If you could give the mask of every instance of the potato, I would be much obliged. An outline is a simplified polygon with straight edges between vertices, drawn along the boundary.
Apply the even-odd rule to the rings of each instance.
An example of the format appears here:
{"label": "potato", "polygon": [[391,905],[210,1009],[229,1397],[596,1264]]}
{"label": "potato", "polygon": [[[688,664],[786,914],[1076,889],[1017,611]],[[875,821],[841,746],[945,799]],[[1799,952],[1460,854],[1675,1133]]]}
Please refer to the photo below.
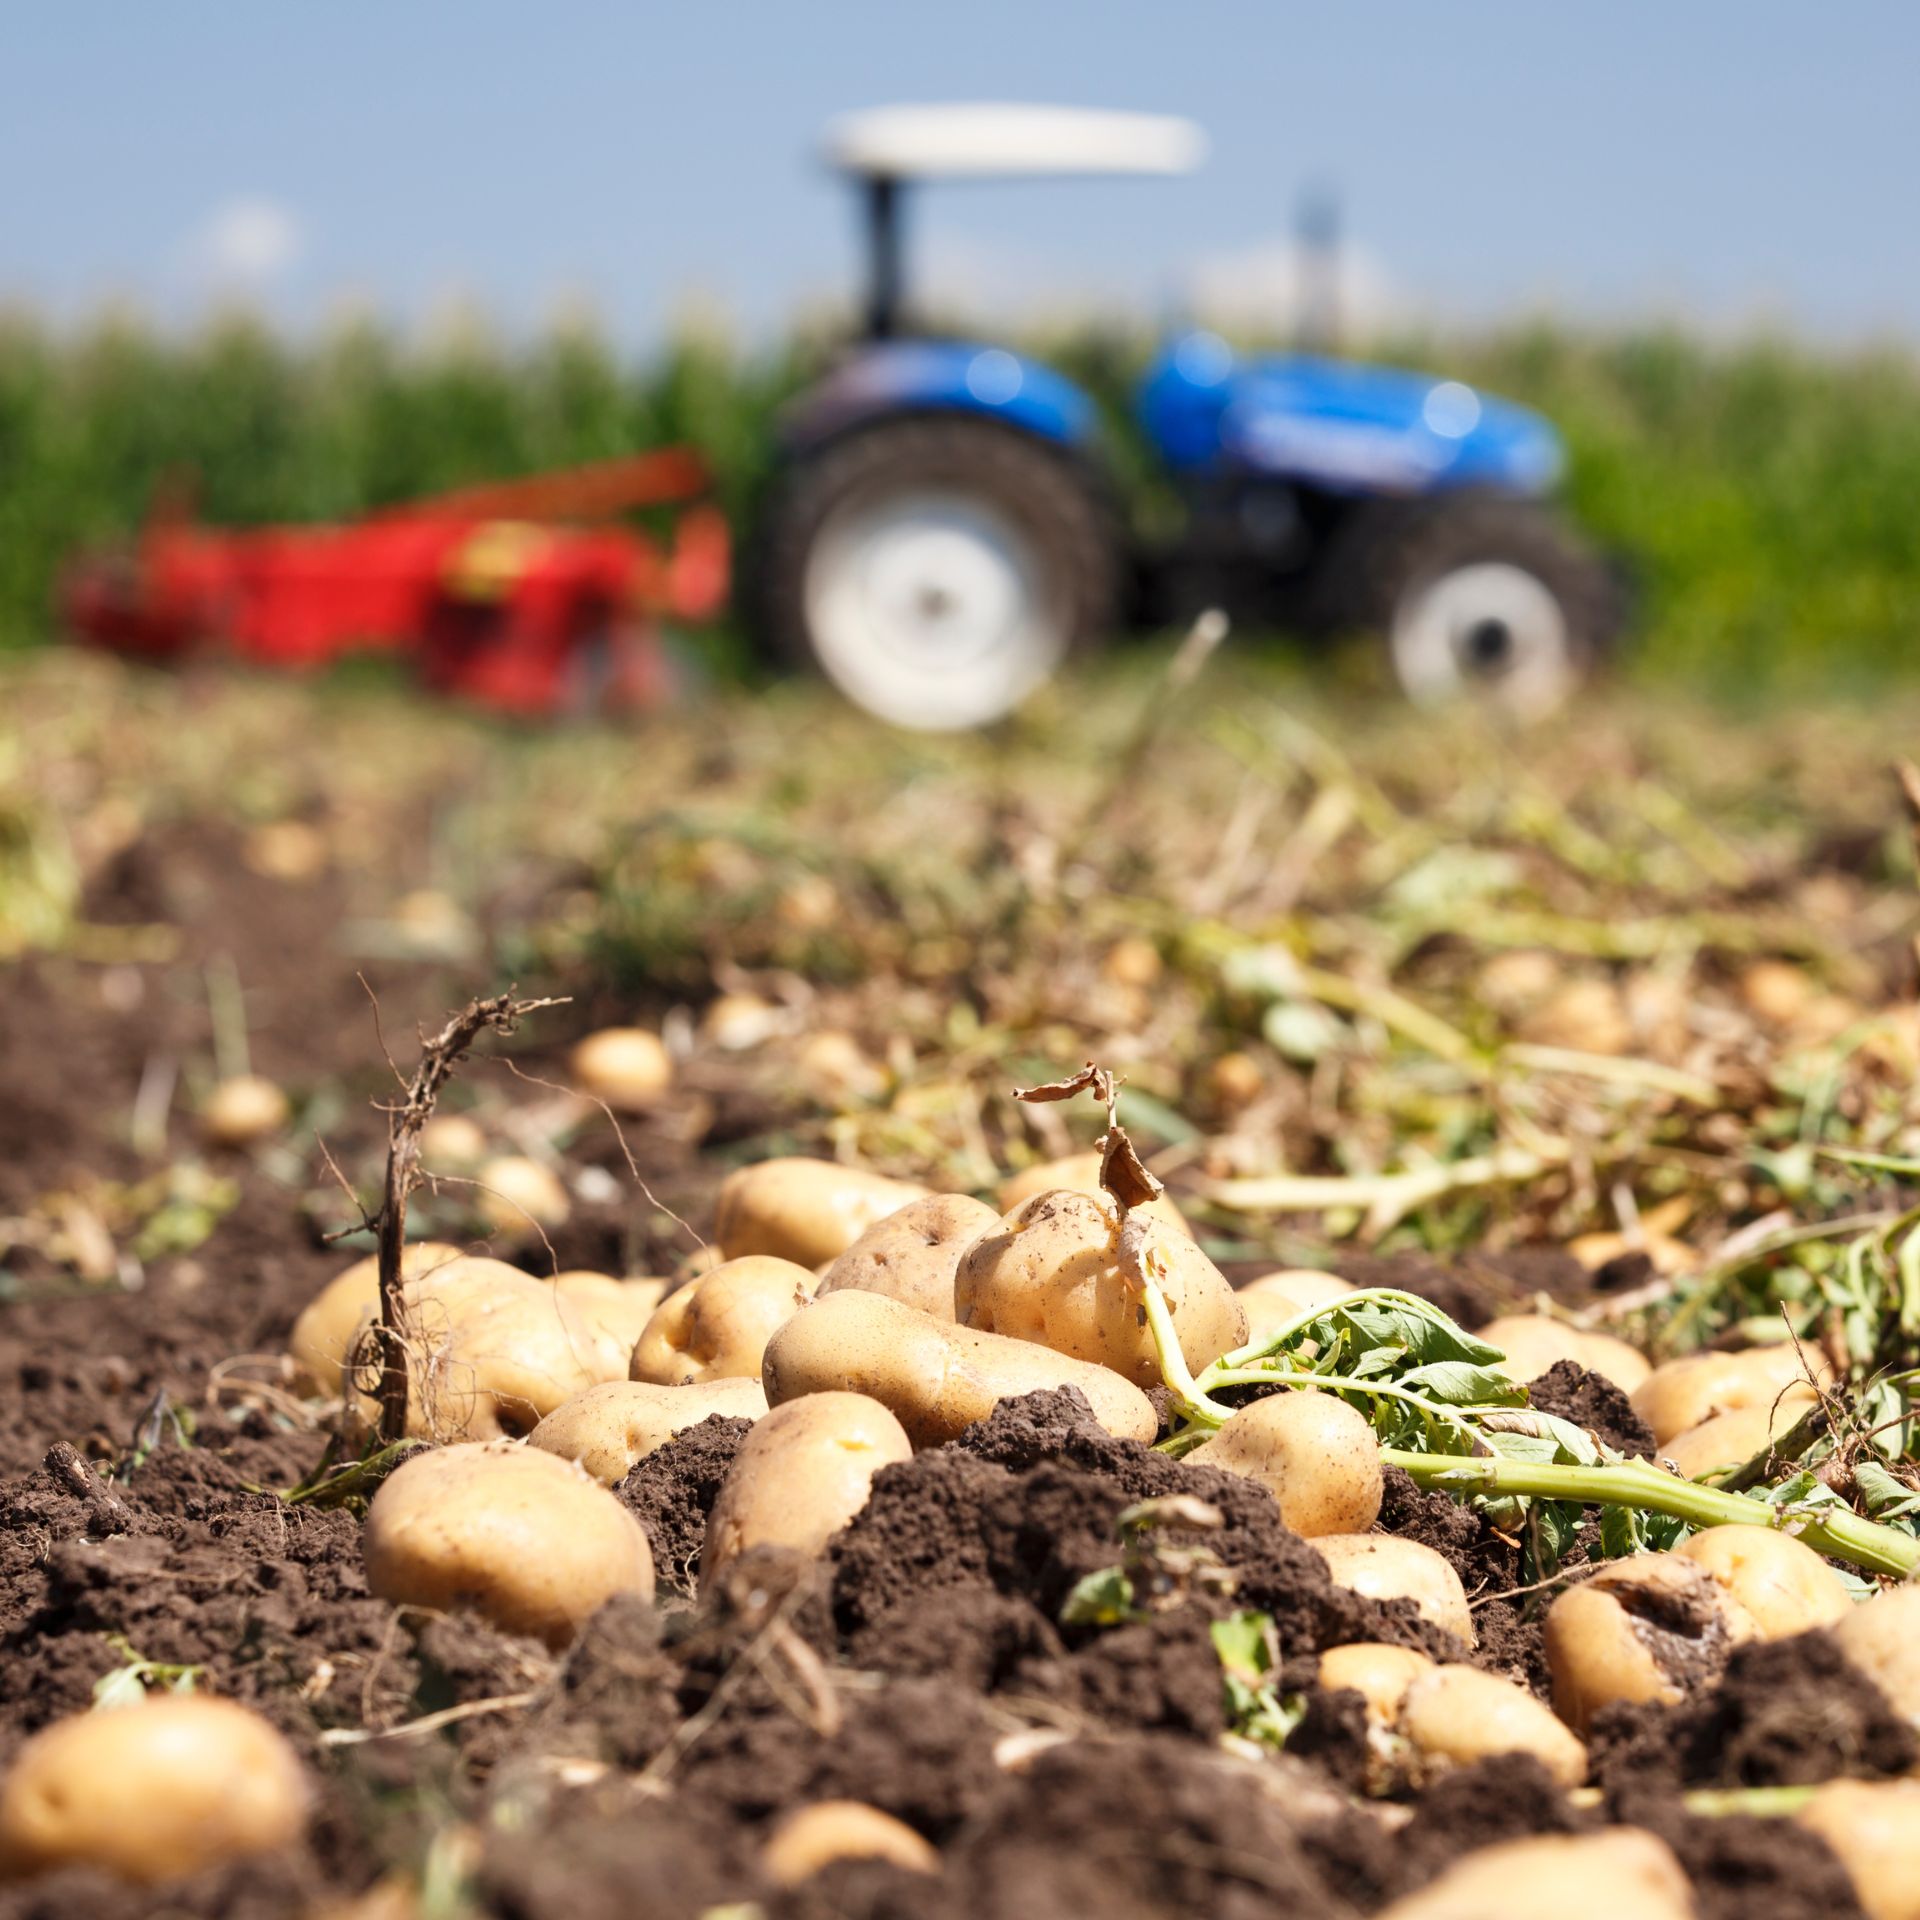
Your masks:
{"label": "potato", "polygon": [[773,1408],[744,1440],[727,1473],[709,1517],[701,1563],[704,1578],[750,1548],[777,1545],[813,1557],[866,1505],[874,1475],[884,1466],[911,1458],[911,1445],[898,1419],[879,1401],[858,1393],[826,1390]]}
{"label": "potato", "polygon": [[717,1202],[716,1236],[728,1260],[757,1255],[786,1259],[813,1270],[845,1253],[875,1221],[928,1194],[927,1188],[835,1162],[797,1157],[768,1160],[737,1170],[724,1181]]}
{"label": "potato", "polygon": [[1758,1637],[1758,1629],[1743,1609],[1698,1562],[1670,1553],[1649,1553],[1606,1564],[1599,1572],[1557,1596],[1547,1613],[1544,1634],[1555,1711],[1577,1732],[1584,1735],[1596,1710],[1615,1701],[1677,1703],[1696,1683],[1716,1677],[1732,1644]]}
{"label": "potato", "polygon": [[876,1100],[887,1088],[887,1075],[850,1033],[826,1028],[807,1035],[795,1048],[794,1065],[798,1079],[819,1101],[834,1104],[850,1100]]}
{"label": "potato", "polygon": [[582,1468],[552,1452],[497,1441],[449,1446],[413,1455],[384,1480],[370,1505],[362,1542],[369,1590],[397,1604],[447,1610],[470,1608],[504,1630],[543,1639],[554,1649],[565,1647],[596,1609],[619,1593],[653,1598],[654,1574],[647,1536],[629,1510]]}
{"label": "potato", "polygon": [[1900,1586],[1887,1589],[1862,1604],[1855,1605],[1830,1628],[1845,1657],[1876,1684],[1896,1711],[1920,1728],[1920,1587]]}
{"label": "potato", "polygon": [[291,1116],[291,1106],[286,1094],[276,1083],[259,1075],[245,1074],[222,1080],[212,1089],[201,1111],[201,1127],[208,1141],[216,1147],[236,1149],[254,1144],[282,1130]]}
{"label": "potato", "polygon": [[723,1378],[696,1384],[668,1386],[624,1380],[601,1383],[575,1395],[539,1422],[528,1437],[529,1444],[577,1462],[602,1483],[618,1485],[639,1461],[677,1434],[715,1414],[756,1420],[767,1412],[767,1397],[758,1379]]}
{"label": "potato", "polygon": [[631,1379],[673,1386],[731,1377],[759,1378],[767,1339],[815,1292],[815,1275],[792,1262],[768,1256],[749,1256],[726,1262],[666,1298],[650,1318],[631,1354]]}
{"label": "potato", "polygon": [[[1105,1192],[1099,1181],[1103,1155],[1097,1149],[1031,1167],[1003,1181],[996,1195],[1002,1214],[1016,1213],[1026,1202],[1042,1194],[1060,1190],[1097,1194]],[[1138,1208],[1191,1237],[1190,1225],[1169,1196],[1163,1194]]]}
{"label": "potato", "polygon": [[1920,1783],[1908,1778],[1884,1781],[1834,1780],[1819,1786],[1794,1819],[1824,1839],[1845,1868],[1869,1920],[1920,1920]]}
{"label": "potato", "polygon": [[657,1034],[636,1027],[612,1027],[593,1032],[575,1045],[570,1056],[571,1075],[577,1087],[621,1115],[647,1112],[671,1086],[673,1074],[671,1058]]}
{"label": "potato", "polygon": [[1271,1297],[1291,1306],[1296,1315],[1313,1307],[1331,1303],[1350,1295],[1357,1290],[1352,1284],[1330,1273],[1314,1269],[1280,1269],[1260,1275],[1241,1286],[1238,1292],[1244,1303],[1251,1295]]}
{"label": "potato", "polygon": [[1374,1642],[1357,1642],[1329,1649],[1320,1656],[1317,1674],[1319,1686],[1329,1691],[1349,1689],[1360,1693],[1366,1701],[1368,1717],[1376,1726],[1390,1726],[1398,1719],[1401,1703],[1414,1681],[1437,1670],[1430,1657],[1414,1649]]}
{"label": "potato", "polygon": [[1367,1533],[1347,1533],[1316,1536],[1309,1541],[1326,1563],[1334,1583],[1379,1601],[1399,1597],[1411,1599],[1424,1617],[1472,1647],[1476,1638],[1464,1587],[1451,1563],[1434,1549],[1400,1537]]}
{"label": "potato", "polygon": [[1640,1828],[1616,1827],[1590,1834],[1537,1836],[1479,1849],[1460,1858],[1429,1885],[1381,1910],[1375,1920],[1593,1920],[1694,1920],[1695,1910],[1688,1878],[1666,1843]]}
{"label": "potato", "polygon": [[1771,1405],[1784,1389],[1801,1408],[1815,1396],[1803,1370],[1810,1365],[1822,1380],[1828,1371],[1816,1351],[1798,1349],[1791,1342],[1733,1352],[1706,1352],[1663,1363],[1631,1395],[1635,1409],[1653,1430],[1659,1445],[1721,1413],[1757,1405]]}
{"label": "potato", "polygon": [[916,1873],[937,1873],[939,1854],[925,1838],[896,1818],[860,1801],[841,1800],[816,1803],[793,1810],[777,1823],[762,1852],[761,1864],[766,1877],[779,1887],[792,1889],[837,1860],[877,1859]]}
{"label": "potato", "polygon": [[644,1329],[668,1291],[670,1282],[657,1278],[625,1280],[590,1270],[567,1270],[554,1275],[549,1284],[590,1323],[599,1329],[620,1353],[622,1373]]}
{"label": "potato", "polygon": [[1768,1527],[1734,1524],[1711,1527],[1692,1536],[1675,1551],[1700,1566],[1748,1613],[1762,1638],[1779,1638],[1833,1623],[1855,1610],[1847,1589],[1818,1553],[1794,1536]]}
{"label": "potato", "polygon": [[1552,1711],[1525,1689],[1502,1677],[1466,1666],[1448,1664],[1413,1680],[1403,1696],[1397,1725],[1432,1771],[1433,1766],[1469,1765],[1498,1754],[1527,1753],[1537,1759],[1560,1786],[1571,1788],[1584,1783],[1588,1767],[1585,1746]]}
{"label": "potato", "polygon": [[[617,1374],[619,1354],[578,1311],[549,1284],[496,1260],[463,1257],[431,1266],[403,1286],[409,1341],[409,1434],[444,1442],[524,1435],[545,1415],[588,1386]],[[357,1390],[349,1400],[361,1423],[373,1424],[375,1398]]]}
{"label": "potato", "polygon": [[310,1794],[302,1766],[286,1739],[264,1719],[233,1702],[198,1694],[162,1694],[120,1710],[83,1712],[55,1722],[24,1743],[0,1787],[0,1879],[23,1878],[63,1866],[91,1866],[144,1886],[173,1880],[228,1860],[294,1846],[306,1823]]}
{"label": "potato", "polygon": [[1385,1488],[1377,1441],[1364,1415],[1329,1393],[1288,1389],[1260,1399],[1234,1413],[1217,1434],[1186,1456],[1191,1462],[1220,1468],[1260,1482],[1273,1493],[1286,1524],[1299,1535],[1365,1534],[1378,1517]]}
{"label": "potato", "polygon": [[483,1162],[474,1177],[476,1185],[472,1190],[476,1210],[491,1229],[514,1240],[537,1239],[542,1231],[562,1227],[571,1216],[571,1203],[564,1185],[551,1168],[524,1156],[502,1155]]}
{"label": "potato", "polygon": [[1507,1357],[1496,1369],[1523,1386],[1565,1358],[1607,1378],[1629,1395],[1649,1376],[1650,1364],[1631,1346],[1610,1336],[1587,1332],[1540,1314],[1503,1316],[1476,1330],[1476,1337],[1500,1348]]}
{"label": "potato", "polygon": [[1672,1461],[1684,1476],[1693,1480],[1743,1464],[1786,1433],[1804,1413],[1812,1398],[1811,1392],[1803,1398],[1789,1396],[1775,1403],[1747,1405],[1719,1414],[1663,1442],[1658,1450],[1661,1457]]}
{"label": "potato", "polygon": [[[350,1264],[312,1300],[295,1321],[287,1344],[299,1384],[332,1398],[344,1392],[344,1372],[363,1328],[376,1317],[378,1305],[378,1255],[369,1255]],[[464,1257],[458,1247],[441,1242],[417,1242],[402,1248],[401,1271],[405,1280]]]}
{"label": "potato", "polygon": [[956,1326],[882,1295],[847,1290],[820,1298],[791,1317],[768,1342],[762,1371],[769,1403],[776,1407],[822,1391],[866,1394],[891,1410],[916,1446],[942,1444],[989,1414],[998,1401],[1041,1389],[1072,1385],[1084,1393],[1100,1425],[1117,1436],[1151,1442],[1159,1427],[1154,1407],[1142,1390],[1109,1369],[1065,1356],[1043,1346]]}
{"label": "potato", "polygon": [[817,1290],[822,1295],[850,1289],[883,1295],[949,1322],[954,1320],[954,1278],[959,1259],[974,1239],[996,1224],[997,1216],[983,1203],[963,1194],[933,1194],[905,1205],[871,1225],[850,1248],[827,1266]]}
{"label": "potato", "polygon": [[[968,1248],[956,1269],[955,1310],[960,1325],[1036,1342],[1075,1357],[1109,1367],[1147,1388],[1162,1382],[1135,1283],[1118,1266],[1122,1216],[1117,1202],[1107,1195],[1058,1190],[1038,1195],[1001,1220]],[[1165,1295],[1187,1364],[1196,1372],[1218,1356],[1246,1342],[1247,1319],[1230,1285],[1203,1252],[1185,1235],[1156,1220],[1149,1223],[1145,1253]]]}
{"label": "potato", "polygon": [[464,1114],[434,1115],[421,1129],[418,1145],[420,1162],[426,1169],[438,1171],[462,1171],[475,1167],[487,1157],[489,1150],[486,1134],[477,1123]]}

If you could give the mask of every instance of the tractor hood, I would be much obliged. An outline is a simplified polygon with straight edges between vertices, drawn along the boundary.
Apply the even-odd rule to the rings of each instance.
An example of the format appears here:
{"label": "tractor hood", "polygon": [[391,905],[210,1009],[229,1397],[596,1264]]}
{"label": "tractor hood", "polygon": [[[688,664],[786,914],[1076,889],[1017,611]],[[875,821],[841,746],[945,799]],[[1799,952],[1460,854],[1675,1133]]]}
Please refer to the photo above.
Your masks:
{"label": "tractor hood", "polygon": [[1304,482],[1332,492],[1418,494],[1463,487],[1482,487],[1526,495],[1545,493],[1557,483],[1564,466],[1564,448],[1553,426],[1530,410],[1457,381],[1405,370],[1302,356],[1241,359],[1216,335],[1195,332],[1174,342],[1148,374],[1139,398],[1142,421],[1169,465],[1184,472],[1257,473]]}

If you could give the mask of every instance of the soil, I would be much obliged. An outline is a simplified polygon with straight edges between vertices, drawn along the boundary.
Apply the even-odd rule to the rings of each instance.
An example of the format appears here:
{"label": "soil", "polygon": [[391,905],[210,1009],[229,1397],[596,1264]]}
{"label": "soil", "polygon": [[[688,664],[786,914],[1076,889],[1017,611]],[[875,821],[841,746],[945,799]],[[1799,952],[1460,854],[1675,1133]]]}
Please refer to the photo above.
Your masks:
{"label": "soil", "polygon": [[[320,1239],[342,1202],[272,1151],[207,1159],[233,1191],[209,1237],[94,1285],[17,1248],[0,1283],[0,1770],[39,1728],[90,1705],[97,1682],[136,1657],[259,1710],[291,1739],[317,1785],[308,1838],[282,1855],[198,1874],[164,1894],[167,1913],[249,1920],[311,1915],[430,1873],[480,1915],[585,1920],[645,1911],[669,1920],[753,1901],[772,1919],[1212,1915],[1212,1920],[1369,1915],[1476,1844],[1597,1823],[1524,1760],[1486,1762],[1387,1809],[1352,1797],[1366,1771],[1356,1698],[1312,1685],[1318,1653],[1354,1639],[1394,1641],[1545,1687],[1537,1596],[1522,1595],[1521,1546],[1477,1515],[1390,1473],[1381,1523],[1448,1556],[1473,1600],[1478,1646],[1466,1650],[1403,1602],[1375,1603],[1339,1588],[1257,1485],[1106,1436],[1071,1390],[1010,1402],[957,1442],[883,1471],[867,1507],[817,1564],[748,1554],[696,1594],[704,1520],[745,1423],[713,1418],[651,1455],[618,1488],[653,1543],[662,1604],[612,1603],[564,1657],[473,1620],[396,1608],[366,1591],[355,1512],[282,1498],[318,1465],[327,1437],[286,1393],[275,1363],[296,1312],[350,1256]],[[253,1062],[306,1101],[342,1166],[365,1169],[384,1124],[366,1103],[384,1084],[366,991],[334,944],[356,889],[339,876],[298,887],[250,873],[227,834],[179,823],[156,828],[104,869],[85,906],[96,926],[177,928],[174,954],[109,966],[30,958],[12,967],[0,1054],[0,1214],[23,1214],[153,1172],[126,1129],[142,1078],[176,1067],[186,1078],[164,1126],[171,1154],[195,1152],[187,1093],[212,1059],[204,974],[231,961],[244,987]],[[1857,1911],[1837,1862],[1794,1828],[1681,1813],[1680,1787],[1900,1775],[1920,1760],[1914,1734],[1817,1634],[1737,1653],[1685,1707],[1604,1714],[1593,1748],[1609,1811],[1666,1834],[1693,1876],[1703,1920],[1849,1920]],[[937,1879],[867,1862],[837,1865],[795,1892],[765,1883],[759,1849],[781,1813],[833,1796],[872,1802],[941,1849]],[[1589,1288],[1576,1263],[1532,1249],[1487,1260],[1345,1260],[1346,1278],[1419,1290],[1471,1325],[1543,1292],[1572,1301]],[[1307,1712],[1286,1754],[1256,1758],[1222,1748],[1227,1712],[1211,1625],[1239,1608],[1271,1616],[1283,1664],[1278,1686]],[[1176,1493],[1207,1503],[1221,1525],[1166,1524],[1146,1617],[1107,1627],[1061,1624],[1075,1582],[1117,1562],[1119,1512]],[[0,1920],[112,1920],[156,1911],[155,1897],[77,1870],[0,1890]],[[365,968],[391,1036],[493,981],[432,963],[391,961]],[[1613,1388],[1563,1366],[1534,1384],[1537,1401],[1632,1453],[1645,1437]],[[585,1266],[625,1259],[657,1223],[625,1198],[584,1202],[553,1252]],[[663,1197],[697,1196],[714,1181],[666,1119],[628,1135],[644,1175]],[[625,1173],[611,1136],[577,1157]]]}
{"label": "soil", "polygon": [[1653,1430],[1634,1410],[1629,1398],[1614,1382],[1564,1359],[1528,1384],[1529,1401],[1532,1406],[1588,1430],[1615,1452],[1633,1458],[1653,1458],[1656,1443]]}

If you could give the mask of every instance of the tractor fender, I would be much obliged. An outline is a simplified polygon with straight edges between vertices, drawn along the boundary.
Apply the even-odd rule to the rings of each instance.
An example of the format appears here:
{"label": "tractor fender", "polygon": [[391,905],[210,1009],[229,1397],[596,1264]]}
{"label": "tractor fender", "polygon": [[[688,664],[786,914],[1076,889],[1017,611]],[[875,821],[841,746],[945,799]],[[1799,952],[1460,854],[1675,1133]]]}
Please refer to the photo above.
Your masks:
{"label": "tractor fender", "polygon": [[782,441],[789,455],[806,453],[848,431],[897,414],[957,413],[997,421],[1074,454],[1088,450],[1100,424],[1094,402],[1069,379],[1040,363],[1000,347],[952,341],[906,340],[871,344],[858,350],[792,404],[782,423]]}

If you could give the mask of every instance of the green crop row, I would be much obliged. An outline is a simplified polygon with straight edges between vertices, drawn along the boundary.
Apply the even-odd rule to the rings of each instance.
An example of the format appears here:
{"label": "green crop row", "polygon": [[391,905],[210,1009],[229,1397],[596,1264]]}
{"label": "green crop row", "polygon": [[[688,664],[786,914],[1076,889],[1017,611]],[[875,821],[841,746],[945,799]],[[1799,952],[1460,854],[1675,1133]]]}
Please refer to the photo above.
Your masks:
{"label": "green crop row", "polygon": [[[822,358],[807,342],[746,355],[710,336],[686,335],[649,357],[631,361],[582,328],[510,348],[475,331],[423,348],[369,323],[297,343],[239,319],[185,335],[160,335],[122,317],[59,333],[19,316],[0,320],[0,645],[44,637],[60,562],[77,548],[126,538],[170,476],[190,477],[208,519],[244,523],[339,516],[444,488],[684,439],[710,457],[727,507],[744,517],[771,459],[775,410]],[[1539,407],[1560,424],[1572,447],[1571,502],[1592,535],[1626,562],[1640,585],[1641,666],[1756,685],[1869,680],[1907,665],[1920,624],[1920,546],[1911,529],[1920,483],[1920,366],[1893,349],[1829,354],[1779,339],[1715,345],[1673,330],[1592,334],[1545,324],[1475,337],[1394,342],[1393,354],[1477,381]],[[1119,466],[1143,514],[1157,504],[1150,466],[1123,427],[1127,386],[1151,344],[1141,335],[1085,333],[1032,343],[1089,384],[1114,415]]]}

